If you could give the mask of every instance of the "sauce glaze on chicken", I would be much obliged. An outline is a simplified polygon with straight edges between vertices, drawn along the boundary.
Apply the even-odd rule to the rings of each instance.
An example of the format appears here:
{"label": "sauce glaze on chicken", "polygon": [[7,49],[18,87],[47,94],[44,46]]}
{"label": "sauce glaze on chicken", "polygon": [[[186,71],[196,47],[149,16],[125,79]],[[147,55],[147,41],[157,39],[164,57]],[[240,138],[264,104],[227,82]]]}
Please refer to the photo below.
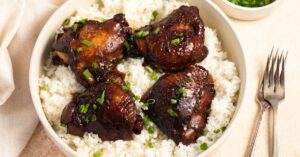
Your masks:
{"label": "sauce glaze on chicken", "polygon": [[[204,25],[199,15],[199,9],[193,6],[181,6],[180,8],[172,12],[170,15],[158,22],[147,26],[136,31],[134,38],[135,42],[134,45],[136,45],[139,52],[138,53],[145,58],[145,63],[150,64],[156,68],[166,71],[178,71],[183,70],[189,66],[196,63],[201,61],[207,56],[208,52],[207,48],[204,45],[204,31],[205,33]],[[136,54],[135,50],[134,48],[132,54]]]}
{"label": "sauce glaze on chicken", "polygon": [[105,75],[109,72],[113,70],[123,57],[124,44],[125,38],[131,31],[125,18],[124,14],[117,14],[111,19],[105,22],[93,21],[91,20],[87,21],[83,21],[75,23],[72,28],[64,29],[64,33],[58,36],[56,44],[54,45],[53,58],[53,62],[57,64],[62,64],[70,65],[72,69],[76,76],[77,81],[86,87],[88,87],[98,82],[102,82],[106,78]]}
{"label": "sauce glaze on chicken", "polygon": [[132,99],[132,94],[128,91],[123,91],[121,82],[116,73],[105,83],[101,83],[86,90],[86,91],[75,96],[71,102],[67,105],[63,111],[61,118],[61,122],[67,125],[68,133],[79,136],[83,136],[84,132],[92,132],[98,134],[101,139],[104,140],[113,141],[121,139],[124,140],[128,140],[132,139],[133,133],[140,134],[143,127],[143,120],[141,116],[140,116]]}
{"label": "sauce glaze on chicken", "polygon": [[207,70],[202,67],[197,66],[193,66],[183,72],[173,73],[166,74],[159,79],[147,93],[143,96],[142,101],[145,103],[150,100],[154,100],[156,102],[148,106],[148,110],[143,110],[149,117],[161,130],[164,133],[178,144],[180,142],[187,145],[195,141],[205,127],[207,118],[206,110],[210,107],[213,98],[215,94],[213,80]]}

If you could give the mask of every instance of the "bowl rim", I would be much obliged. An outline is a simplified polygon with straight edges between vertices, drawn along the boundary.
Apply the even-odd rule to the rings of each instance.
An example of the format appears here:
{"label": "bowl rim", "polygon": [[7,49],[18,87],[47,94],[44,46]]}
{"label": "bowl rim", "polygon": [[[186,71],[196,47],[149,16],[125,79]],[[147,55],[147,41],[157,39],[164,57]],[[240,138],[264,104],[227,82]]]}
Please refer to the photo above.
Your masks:
{"label": "bowl rim", "polygon": [[[69,0],[71,1],[67,1],[62,5],[53,13],[44,26],[37,39],[34,47],[30,62],[29,77],[30,94],[37,114],[48,136],[65,155],[79,156],[79,154],[63,141],[54,130],[50,124],[43,109],[40,98],[39,93],[40,92],[36,92],[36,86],[38,87],[33,80],[36,80],[35,76],[36,70],[35,66],[41,66],[35,61],[42,58],[38,58],[38,53],[42,54],[46,52],[39,52],[39,44],[41,44],[43,38],[48,30],[43,28],[49,27],[51,21],[53,21],[60,14],[58,13],[62,12],[67,6],[72,4],[74,0]],[[244,49],[236,30],[229,19],[225,14],[216,4],[209,0],[205,0],[205,2],[218,12],[227,23],[232,30],[234,37],[239,41],[238,43],[242,51],[241,53],[241,57],[243,60],[243,66],[241,70],[244,70],[244,78],[245,76],[244,83],[243,91],[239,90],[238,94],[242,96],[240,101],[226,129],[223,133],[208,149],[197,155],[197,157],[203,157],[209,154],[219,146],[230,134],[236,125],[236,121],[240,118],[238,118],[241,114],[241,108],[244,104],[245,96],[247,92],[248,87],[247,78],[248,72],[244,53]],[[242,83],[240,86],[241,87]]]}
{"label": "bowl rim", "polygon": [[282,0],[275,0],[271,3],[260,7],[248,7],[237,5],[228,1],[229,0],[220,0],[223,1],[224,4],[232,8],[233,8],[245,11],[258,11],[268,9],[273,7],[278,4],[280,4],[278,3]]}

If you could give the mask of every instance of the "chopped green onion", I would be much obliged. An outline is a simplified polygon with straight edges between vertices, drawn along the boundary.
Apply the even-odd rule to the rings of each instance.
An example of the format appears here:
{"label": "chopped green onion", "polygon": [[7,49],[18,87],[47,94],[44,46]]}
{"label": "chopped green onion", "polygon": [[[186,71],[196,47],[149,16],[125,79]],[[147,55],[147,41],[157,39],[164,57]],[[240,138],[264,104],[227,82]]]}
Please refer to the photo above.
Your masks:
{"label": "chopped green onion", "polygon": [[147,102],[147,104],[151,105],[155,103],[157,101],[154,99],[148,99]]}
{"label": "chopped green onion", "polygon": [[41,86],[39,87],[40,91],[44,91],[48,90],[48,87],[46,86]]}
{"label": "chopped green onion", "polygon": [[154,146],[154,145],[151,141],[151,139],[150,139],[146,141],[146,144],[148,148],[153,148]]}
{"label": "chopped green onion", "polygon": [[97,120],[97,116],[95,115],[93,115],[89,118],[91,118],[91,122],[93,122]]}
{"label": "chopped green onion", "polygon": [[181,96],[185,97],[187,95],[187,91],[184,87],[180,87],[179,91],[181,95]]}
{"label": "chopped green onion", "polygon": [[149,76],[151,80],[157,80],[158,79],[157,72],[150,67],[151,66],[146,66],[145,69]]}
{"label": "chopped green onion", "polygon": [[77,23],[75,23],[72,28],[73,32],[76,32],[79,26]]}
{"label": "chopped green onion", "polygon": [[99,17],[95,17],[93,18],[101,22],[106,22],[108,19],[103,18]]}
{"label": "chopped green onion", "polygon": [[139,96],[135,96],[132,98],[136,101],[138,101],[142,98]]}
{"label": "chopped green onion", "polygon": [[79,112],[84,114],[87,113],[87,112],[89,108],[90,104],[83,104],[79,106]]}
{"label": "chopped green onion", "polygon": [[178,33],[180,34],[176,34],[176,37],[180,38],[184,36],[184,34],[182,33]]}
{"label": "chopped green onion", "polygon": [[125,62],[125,60],[123,58],[120,62],[120,64],[124,64]]}
{"label": "chopped green onion", "polygon": [[140,32],[136,33],[136,36],[139,38],[145,38],[148,34],[149,36],[149,31],[138,31]]}
{"label": "chopped green onion", "polygon": [[189,77],[186,77],[185,80],[187,83],[191,83],[192,81],[193,80]]}
{"label": "chopped green onion", "polygon": [[101,149],[99,150],[95,152],[94,151],[93,157],[101,157],[103,153],[103,151],[105,150]]}
{"label": "chopped green onion", "polygon": [[181,39],[180,41],[180,38],[176,38],[172,40],[171,43],[172,45],[176,45],[180,43]]}
{"label": "chopped green onion", "polygon": [[178,117],[178,115],[173,109],[169,108],[168,110],[167,108],[167,113],[172,117]]}
{"label": "chopped green onion", "polygon": [[97,109],[97,105],[95,104],[93,104],[93,108],[94,110]]}
{"label": "chopped green onion", "polygon": [[148,127],[148,132],[149,134],[153,134],[155,132],[155,128],[153,126],[149,126],[151,127]]}
{"label": "chopped green onion", "polygon": [[148,110],[149,104],[145,103],[143,103],[141,107],[143,110]]}
{"label": "chopped green onion", "polygon": [[99,67],[97,63],[95,62],[93,62],[92,65],[93,68],[96,69]]}
{"label": "chopped green onion", "polygon": [[70,22],[70,18],[66,18],[63,23],[63,26],[65,26],[69,24]]}
{"label": "chopped green onion", "polygon": [[130,73],[129,71],[127,74],[128,77],[131,77],[132,75],[131,71]]}
{"label": "chopped green onion", "polygon": [[237,5],[245,7],[260,7],[265,6],[275,1],[276,0],[227,0],[230,2]]}
{"label": "chopped green onion", "polygon": [[206,150],[208,147],[207,142],[206,144],[205,142],[201,144],[200,147],[201,150]]}
{"label": "chopped green onion", "polygon": [[100,98],[97,98],[96,102],[97,101],[101,106],[104,102],[105,100],[105,91],[103,91]]}
{"label": "chopped green onion", "polygon": [[82,20],[81,18],[80,23],[85,24],[87,23],[88,19],[86,18],[83,19]]}
{"label": "chopped green onion", "polygon": [[151,22],[155,21],[158,15],[159,15],[158,11],[154,10],[152,13],[152,17]]}
{"label": "chopped green onion", "polygon": [[170,99],[170,102],[172,105],[177,104],[177,100],[175,99]]}
{"label": "chopped green onion", "polygon": [[150,120],[146,115],[143,120],[145,126],[148,126],[150,124]]}
{"label": "chopped green onion", "polygon": [[82,40],[81,43],[86,46],[88,47],[92,47],[92,43],[90,41],[86,40]]}
{"label": "chopped green onion", "polygon": [[82,47],[78,47],[77,50],[78,53],[80,53],[84,50],[83,49]]}
{"label": "chopped green onion", "polygon": [[127,40],[125,40],[124,43],[125,49],[126,47],[127,52],[129,52],[131,48]]}
{"label": "chopped green onion", "polygon": [[158,34],[160,32],[160,28],[159,27],[157,28],[153,31],[154,34]]}
{"label": "chopped green onion", "polygon": [[224,132],[226,129],[225,125],[224,127],[223,127],[220,129]]}
{"label": "chopped green onion", "polygon": [[84,77],[87,79],[91,78],[92,76],[92,75],[88,69],[86,69],[83,73]]}
{"label": "chopped green onion", "polygon": [[211,108],[208,108],[205,112],[208,114],[210,114],[211,110]]}
{"label": "chopped green onion", "polygon": [[216,134],[220,133],[221,130],[219,129],[215,129],[217,130],[212,131]]}
{"label": "chopped green onion", "polygon": [[122,86],[122,89],[127,92],[131,89],[131,85],[130,82],[126,81],[124,86]]}
{"label": "chopped green onion", "polygon": [[203,130],[202,133],[203,136],[206,136],[208,132],[205,130]]}

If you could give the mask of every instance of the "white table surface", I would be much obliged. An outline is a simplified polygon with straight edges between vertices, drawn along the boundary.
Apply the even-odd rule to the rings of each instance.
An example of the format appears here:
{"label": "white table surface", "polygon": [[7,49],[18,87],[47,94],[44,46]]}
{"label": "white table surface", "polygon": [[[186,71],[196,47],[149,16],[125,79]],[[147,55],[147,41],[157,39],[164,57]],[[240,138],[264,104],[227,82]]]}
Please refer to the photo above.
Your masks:
{"label": "white table surface", "polygon": [[[279,151],[280,157],[300,157],[300,107],[299,100],[300,86],[298,81],[300,80],[300,0],[285,0],[280,8],[270,16],[258,21],[245,21],[231,20],[235,27],[245,49],[246,63],[249,69],[248,82],[249,93],[246,97],[246,100],[241,109],[241,114],[236,126],[232,132],[220,147],[214,150],[208,157],[240,157],[245,155],[254,123],[258,110],[258,106],[254,100],[257,88],[259,78],[264,68],[267,55],[273,46],[289,50],[289,54],[287,63],[286,84],[286,99],[280,104],[278,116],[279,134]],[[47,136],[41,125],[39,124],[33,136],[23,151],[21,157],[61,157],[65,156],[59,150],[51,141]],[[255,157],[267,157],[269,153],[268,140],[270,135],[269,122],[271,119],[270,114],[266,114],[263,120],[257,143]]]}

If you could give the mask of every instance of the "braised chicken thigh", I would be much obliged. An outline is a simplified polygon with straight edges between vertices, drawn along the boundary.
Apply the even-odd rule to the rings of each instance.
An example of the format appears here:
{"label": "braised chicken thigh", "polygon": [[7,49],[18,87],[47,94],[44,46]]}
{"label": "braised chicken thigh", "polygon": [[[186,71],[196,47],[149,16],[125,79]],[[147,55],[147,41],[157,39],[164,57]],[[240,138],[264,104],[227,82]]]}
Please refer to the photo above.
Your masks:
{"label": "braised chicken thigh", "polygon": [[191,6],[181,6],[180,8],[172,12],[170,15],[158,22],[144,27],[136,31],[135,30],[134,41],[132,51],[133,54],[142,55],[145,59],[145,63],[153,66],[158,69],[165,71],[178,71],[183,70],[189,66],[197,62],[201,61],[207,56],[208,52],[207,48],[204,45],[204,31],[205,33],[204,25],[199,15],[199,11],[197,7]]}
{"label": "braised chicken thigh", "polygon": [[[207,70],[198,66],[192,66],[183,72],[166,74],[159,79],[147,93],[143,96],[142,101],[149,107],[143,111],[149,116],[149,117],[160,129],[164,133],[178,144],[180,142],[187,145],[195,141],[205,127],[207,118],[206,110],[211,107],[210,106],[215,93],[213,81]],[[155,103],[146,104],[150,100]]]}
{"label": "braised chicken thigh", "polygon": [[[104,83],[98,84],[88,89],[84,92],[75,96],[71,102],[67,105],[63,111],[61,118],[61,122],[67,125],[68,133],[79,136],[83,136],[84,132],[92,132],[98,134],[101,139],[104,140],[113,141],[121,139],[122,140],[128,140],[132,139],[133,133],[140,134],[143,127],[143,118],[139,115],[135,105],[132,99],[132,94],[128,91],[124,91],[121,85],[116,82],[112,79],[111,81]],[[112,76],[114,79],[117,75]]]}
{"label": "braised chicken thigh", "polygon": [[98,82],[105,80],[105,76],[108,72],[112,71],[119,62],[123,57],[124,44],[125,38],[131,31],[125,18],[124,14],[117,14],[111,19],[105,22],[101,22],[89,20],[82,20],[74,24],[72,28],[66,29],[64,30],[64,34],[58,36],[57,42],[54,47],[53,56],[53,62],[60,63],[69,64],[76,76],[78,82],[87,87],[88,87]]}

